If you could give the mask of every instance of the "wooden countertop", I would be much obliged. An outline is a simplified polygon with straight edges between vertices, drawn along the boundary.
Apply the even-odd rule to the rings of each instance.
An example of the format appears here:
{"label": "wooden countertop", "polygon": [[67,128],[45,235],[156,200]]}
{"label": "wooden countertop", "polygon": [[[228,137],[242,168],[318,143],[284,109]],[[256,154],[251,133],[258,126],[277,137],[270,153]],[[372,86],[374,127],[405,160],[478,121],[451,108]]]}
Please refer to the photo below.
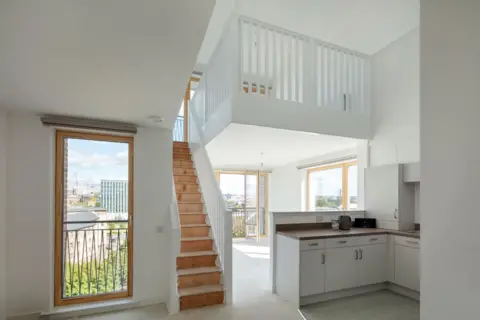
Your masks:
{"label": "wooden countertop", "polygon": [[382,234],[390,234],[403,236],[420,239],[420,232],[418,231],[414,232],[390,230],[386,229],[370,228],[353,228],[349,230],[318,229],[293,230],[289,231],[278,231],[277,234],[281,235],[295,239],[301,240],[318,239],[330,238],[347,237],[364,236]]}

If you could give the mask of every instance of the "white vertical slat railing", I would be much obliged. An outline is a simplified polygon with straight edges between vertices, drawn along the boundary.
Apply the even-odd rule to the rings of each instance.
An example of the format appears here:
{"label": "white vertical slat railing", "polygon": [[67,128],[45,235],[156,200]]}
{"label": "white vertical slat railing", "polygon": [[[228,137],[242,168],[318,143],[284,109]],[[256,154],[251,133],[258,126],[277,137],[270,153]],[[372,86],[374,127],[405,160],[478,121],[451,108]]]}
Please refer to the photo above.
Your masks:
{"label": "white vertical slat railing", "polygon": [[246,17],[234,15],[225,25],[221,38],[204,70],[204,74],[196,91],[197,98],[202,101],[196,105],[199,124],[203,127],[216,112],[235,94],[239,93],[302,104],[307,104],[336,111],[360,114],[368,114],[370,102],[370,69],[368,56]]}
{"label": "white vertical slat railing", "polygon": [[315,48],[314,60],[315,70],[317,106],[330,109],[353,113],[366,113],[367,111],[369,92],[369,83],[368,66],[369,60],[367,56],[318,41],[314,44]]}
{"label": "white vertical slat railing", "polygon": [[238,18],[239,23],[240,65],[240,75],[243,93],[250,94],[257,94],[275,99],[300,103],[310,102],[309,96],[316,106],[351,113],[366,113],[369,102],[369,89],[368,56],[277,27],[242,16]]}
{"label": "white vertical slat railing", "polygon": [[169,289],[169,297],[167,305],[167,308],[170,314],[174,314],[179,312],[179,299],[177,281],[177,258],[180,253],[181,239],[181,234],[177,200],[175,186],[172,175],[172,201],[170,205],[170,213],[168,217],[171,227],[169,230],[170,234],[169,235],[170,244],[169,265],[170,278]]}
{"label": "white vertical slat railing", "polygon": [[224,200],[205,146],[202,129],[195,109],[189,109],[189,133],[188,140],[195,166],[200,186],[202,192],[207,214],[219,259],[223,274],[223,284],[225,291],[226,303],[231,303],[232,297],[232,212],[228,210]]}
{"label": "white vertical slat railing", "polygon": [[239,17],[240,68],[240,74],[243,93],[252,94],[257,94],[276,99],[303,103],[304,93],[303,79],[305,70],[304,55],[305,45],[307,41],[306,37],[245,17]]}
{"label": "white vertical slat railing", "polygon": [[232,93],[236,75],[234,73],[237,69],[234,67],[238,62],[232,52],[236,46],[237,37],[236,30],[234,27],[234,22],[231,21],[226,23],[221,38],[214,51],[205,70],[204,75],[205,97],[205,103],[204,118],[206,123],[211,117],[231,95]]}

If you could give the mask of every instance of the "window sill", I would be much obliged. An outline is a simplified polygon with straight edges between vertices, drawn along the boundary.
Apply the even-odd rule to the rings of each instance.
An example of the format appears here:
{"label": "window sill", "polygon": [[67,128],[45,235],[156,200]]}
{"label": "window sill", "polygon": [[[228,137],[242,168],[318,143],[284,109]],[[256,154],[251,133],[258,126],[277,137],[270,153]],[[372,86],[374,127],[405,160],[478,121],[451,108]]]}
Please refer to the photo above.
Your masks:
{"label": "window sill", "polygon": [[157,302],[152,301],[151,303],[141,302],[136,302],[131,298],[127,298],[125,299],[111,300],[66,306],[54,307],[51,312],[47,313],[42,313],[42,316],[44,316],[48,319],[57,319],[69,317],[75,317],[88,315],[98,313],[116,311],[124,310],[148,305],[160,303],[159,301]]}

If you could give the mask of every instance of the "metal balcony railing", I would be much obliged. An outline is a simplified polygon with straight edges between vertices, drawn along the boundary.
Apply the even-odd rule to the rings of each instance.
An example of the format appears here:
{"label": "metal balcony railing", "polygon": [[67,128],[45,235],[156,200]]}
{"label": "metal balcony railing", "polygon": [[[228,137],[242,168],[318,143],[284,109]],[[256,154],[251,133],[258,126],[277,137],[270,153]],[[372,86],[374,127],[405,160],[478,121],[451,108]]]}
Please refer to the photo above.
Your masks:
{"label": "metal balcony railing", "polygon": [[[232,212],[232,233],[233,237],[247,237],[256,236],[256,232],[262,233],[266,229],[264,225],[257,226],[257,209],[253,207],[249,207],[245,208],[229,208]],[[260,216],[264,218],[265,208],[260,208]],[[260,225],[265,223],[264,219],[260,219]]]}
{"label": "metal balcony railing", "polygon": [[104,223],[93,223],[87,226],[79,224],[69,224],[67,228],[63,232],[63,298],[65,299],[112,293],[124,292],[128,290],[128,228],[121,227],[117,224],[106,222]]}

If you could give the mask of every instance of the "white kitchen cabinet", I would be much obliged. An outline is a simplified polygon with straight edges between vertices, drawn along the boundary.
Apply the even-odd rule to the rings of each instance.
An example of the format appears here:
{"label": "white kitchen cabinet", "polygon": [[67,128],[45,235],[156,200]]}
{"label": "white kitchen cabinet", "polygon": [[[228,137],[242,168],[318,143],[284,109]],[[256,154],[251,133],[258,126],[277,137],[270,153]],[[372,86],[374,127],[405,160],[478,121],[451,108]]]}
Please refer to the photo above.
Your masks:
{"label": "white kitchen cabinet", "polygon": [[[378,244],[326,249],[326,266],[325,291],[327,292],[384,282],[387,280],[386,268],[387,250],[387,243]],[[359,237],[358,240],[368,240],[367,237]]]}
{"label": "white kitchen cabinet", "polygon": [[355,287],[357,282],[357,272],[356,270],[358,266],[356,263],[358,260],[358,249],[354,247],[346,247],[342,248],[326,249],[326,267],[325,290],[327,292],[335,291]]}
{"label": "white kitchen cabinet", "polygon": [[357,280],[359,286],[374,284],[387,281],[387,276],[386,271],[387,271],[385,262],[387,258],[387,248],[386,244],[380,244],[376,245],[362,246],[359,250],[359,258],[358,262],[359,264]]}
{"label": "white kitchen cabinet", "polygon": [[308,250],[300,252],[300,296],[306,296],[310,295],[319,294],[325,292],[325,268],[326,258],[324,250]]}
{"label": "white kitchen cabinet", "polygon": [[408,183],[409,182],[420,182],[420,162],[417,162],[413,163],[407,163],[402,166],[404,166],[403,175],[403,181]]}
{"label": "white kitchen cabinet", "polygon": [[366,216],[377,219],[377,227],[401,230],[408,230],[413,229],[415,218],[415,189],[414,184],[405,184],[403,181],[403,164],[393,164],[369,168],[365,169],[365,202]]}
{"label": "white kitchen cabinet", "polygon": [[416,291],[420,291],[420,282],[419,263],[419,259],[420,249],[416,247],[401,245],[396,243],[395,248],[395,277],[394,282],[399,285]]}

